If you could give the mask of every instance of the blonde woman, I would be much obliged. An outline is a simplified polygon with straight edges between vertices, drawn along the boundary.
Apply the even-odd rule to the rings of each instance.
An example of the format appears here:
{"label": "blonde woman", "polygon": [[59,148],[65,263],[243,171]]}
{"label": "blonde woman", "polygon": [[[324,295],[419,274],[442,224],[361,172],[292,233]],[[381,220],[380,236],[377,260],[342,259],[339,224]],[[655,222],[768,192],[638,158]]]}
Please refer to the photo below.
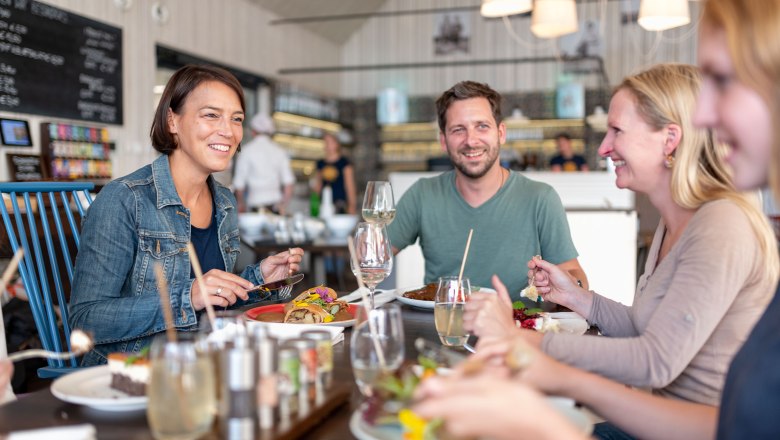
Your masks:
{"label": "blonde woman", "polygon": [[[736,188],[742,190],[758,189],[770,182],[775,194],[780,194],[780,137],[776,123],[780,107],[780,42],[780,0],[711,0],[706,2],[700,27],[699,60],[704,79],[694,119],[697,126],[713,129],[717,138],[727,144],[726,160],[732,169]],[[777,415],[780,404],[780,344],[780,289],[772,301],[729,367],[720,408],[658,397],[632,390],[598,376],[564,365],[538,353],[535,362],[519,376],[550,393],[561,391],[587,405],[630,434],[642,438],[684,439],[699,438],[740,439],[780,439],[780,419]],[[425,382],[419,396],[427,398],[416,410],[425,417],[444,417],[462,433],[481,432],[480,424],[485,418],[483,397],[489,399],[499,391],[511,393],[510,387],[521,387],[524,406],[531,407],[545,404],[521,383],[499,379],[495,376],[445,382],[438,380]],[[512,424],[492,425],[492,431],[513,433],[528,428],[546,427],[536,438],[582,438],[568,424],[561,422],[558,415],[543,416],[541,420],[533,412],[513,411]],[[480,380],[480,398],[459,406],[463,411],[452,411],[453,402],[459,401]]]}

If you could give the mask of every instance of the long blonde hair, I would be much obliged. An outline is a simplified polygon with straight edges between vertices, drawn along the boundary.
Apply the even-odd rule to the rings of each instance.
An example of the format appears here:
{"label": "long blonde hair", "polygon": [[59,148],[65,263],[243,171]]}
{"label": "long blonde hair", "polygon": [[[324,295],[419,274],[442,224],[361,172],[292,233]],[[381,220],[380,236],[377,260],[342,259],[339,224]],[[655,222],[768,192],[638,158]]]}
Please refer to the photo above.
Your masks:
{"label": "long blonde hair", "polygon": [[696,209],[708,202],[725,198],[738,205],[748,218],[772,277],[777,277],[780,272],[780,258],[777,247],[777,240],[767,219],[761,210],[756,195],[737,192],[733,185],[729,169],[725,165],[724,158],[727,148],[724,144],[715,141],[711,131],[694,127],[692,120],[701,81],[699,70],[695,66],[680,64],[659,64],[637,74],[627,77],[615,90],[627,90],[635,99],[639,113],[647,124],[657,131],[670,124],[681,126],[682,136],[674,154],[675,158],[671,179],[671,193],[674,203],[686,209]]}
{"label": "long blonde hair", "polygon": [[[716,0],[705,2],[700,27],[702,33],[709,31],[723,30],[727,41],[729,53],[739,80],[765,97],[774,118],[780,116],[780,42],[780,2],[763,0]],[[772,152],[772,160],[769,166],[769,181],[775,197],[780,200],[780,126],[774,124]]]}

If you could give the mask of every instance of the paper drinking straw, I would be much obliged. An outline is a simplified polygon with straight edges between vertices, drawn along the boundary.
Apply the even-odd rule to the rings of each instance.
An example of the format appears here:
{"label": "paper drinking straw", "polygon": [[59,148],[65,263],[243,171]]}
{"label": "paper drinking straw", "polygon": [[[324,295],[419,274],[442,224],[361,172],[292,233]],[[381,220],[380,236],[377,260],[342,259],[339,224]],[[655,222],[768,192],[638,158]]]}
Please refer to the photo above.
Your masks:
{"label": "paper drinking straw", "polygon": [[[456,287],[457,291],[455,301],[462,295],[461,287],[462,277],[464,270],[470,246],[471,238],[472,240],[473,229],[470,229],[461,265]],[[454,319],[455,302],[450,310],[449,320],[447,328],[447,336],[449,336]],[[465,296],[463,299],[465,303]]]}
{"label": "paper drinking straw", "polygon": [[203,279],[202,271],[196,252],[192,243],[188,241],[187,245],[188,255],[196,277],[196,280],[198,284],[201,298],[205,305],[208,319],[210,324],[211,330],[214,331],[215,329],[214,325],[216,320],[213,305],[209,302],[205,283]]}
{"label": "paper drinking straw", "polygon": [[372,341],[382,370],[386,370],[386,363],[384,358],[384,354],[379,343],[377,332],[374,324],[370,317],[371,307],[370,302],[366,293],[366,289],[361,276],[360,267],[357,259],[353,237],[348,237],[348,248],[350,253],[350,257],[352,261],[352,265],[355,269],[358,285],[358,287],[362,297],[363,306],[366,311],[370,335]]}
{"label": "paper drinking straw", "polygon": [[162,266],[160,263],[154,263],[154,269],[163,313],[166,324],[166,334],[169,342],[176,342],[177,338],[171,309],[170,300],[167,283],[166,283]]}

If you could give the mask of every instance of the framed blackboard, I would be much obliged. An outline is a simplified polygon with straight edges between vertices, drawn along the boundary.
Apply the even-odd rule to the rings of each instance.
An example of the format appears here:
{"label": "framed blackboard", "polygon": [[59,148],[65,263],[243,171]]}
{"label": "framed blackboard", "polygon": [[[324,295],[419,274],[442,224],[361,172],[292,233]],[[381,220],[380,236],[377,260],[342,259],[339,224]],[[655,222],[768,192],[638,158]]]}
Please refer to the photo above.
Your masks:
{"label": "framed blackboard", "polygon": [[11,181],[41,181],[47,179],[47,173],[40,155],[26,154],[17,154],[7,153],[6,157]]}
{"label": "framed blackboard", "polygon": [[122,107],[122,35],[121,29],[76,15],[40,2],[29,0],[0,0],[0,110],[122,125],[123,120]]}

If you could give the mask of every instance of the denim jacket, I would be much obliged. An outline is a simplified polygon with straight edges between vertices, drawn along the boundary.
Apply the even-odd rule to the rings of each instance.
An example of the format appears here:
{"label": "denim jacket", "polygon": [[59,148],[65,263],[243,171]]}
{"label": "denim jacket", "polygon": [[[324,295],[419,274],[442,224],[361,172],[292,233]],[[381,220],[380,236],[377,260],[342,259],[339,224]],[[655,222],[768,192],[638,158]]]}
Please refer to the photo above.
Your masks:
{"label": "denim jacket", "polygon": [[[190,292],[194,280],[190,278],[190,263],[186,247],[191,235],[190,211],[182,205],[173,183],[168,156],[163,155],[150,164],[124,177],[112,181],[102,189],[87,212],[82,225],[80,249],[77,256],[69,309],[71,329],[79,328],[92,333],[95,343],[94,349],[83,357],[82,366],[90,366],[105,363],[110,352],[137,352],[150,344],[152,336],[166,329],[154,269],[156,264],[162,264],[170,295],[170,304],[176,329],[180,331],[195,331],[198,327],[198,314],[192,306]],[[239,235],[235,197],[209,175],[208,181],[214,200],[220,247],[226,270],[231,273],[239,252]],[[262,274],[257,264],[246,268],[240,276],[255,284],[262,284]],[[245,302],[239,301],[233,307],[259,301],[259,296],[255,293]]]}

